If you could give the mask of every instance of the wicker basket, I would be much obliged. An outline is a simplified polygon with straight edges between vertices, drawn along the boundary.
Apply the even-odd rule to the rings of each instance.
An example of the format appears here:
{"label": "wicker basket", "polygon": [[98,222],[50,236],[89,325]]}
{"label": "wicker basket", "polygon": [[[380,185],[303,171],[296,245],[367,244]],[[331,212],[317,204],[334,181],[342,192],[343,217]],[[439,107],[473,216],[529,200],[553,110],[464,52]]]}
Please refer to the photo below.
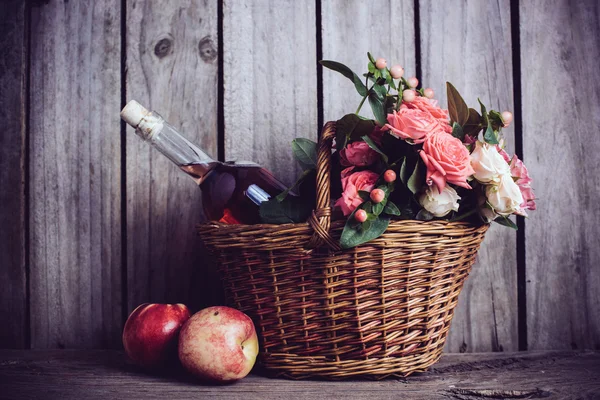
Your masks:
{"label": "wicker basket", "polygon": [[404,376],[426,369],[437,361],[441,355],[460,291],[473,263],[488,225],[475,226],[465,223],[438,221],[392,221],[384,235],[368,243],[349,250],[340,250],[337,244],[344,224],[343,220],[330,224],[331,210],[329,188],[331,145],[336,124],[330,122],[324,127],[318,151],[317,208],[307,223],[280,225],[228,225],[212,222],[199,225],[199,232],[207,248],[216,255],[228,303],[251,316],[256,325],[260,342],[259,362],[269,372],[279,376],[294,378],[321,377],[332,379],[366,376],[373,378]]}

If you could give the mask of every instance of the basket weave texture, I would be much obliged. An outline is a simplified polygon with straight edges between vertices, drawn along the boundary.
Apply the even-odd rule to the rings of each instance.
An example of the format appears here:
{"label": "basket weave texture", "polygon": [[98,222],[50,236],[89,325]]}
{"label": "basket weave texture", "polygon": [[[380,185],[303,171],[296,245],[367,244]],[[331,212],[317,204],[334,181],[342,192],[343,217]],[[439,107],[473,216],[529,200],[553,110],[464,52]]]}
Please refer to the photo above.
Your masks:
{"label": "basket weave texture", "polygon": [[338,245],[345,221],[330,222],[330,197],[329,190],[331,143],[335,133],[335,124],[330,122],[325,125],[319,145],[317,183],[317,208],[307,223],[280,225],[229,225],[213,222],[198,225],[198,230],[207,248],[216,255],[228,303],[246,313],[254,320],[260,340],[259,362],[269,372],[279,376],[294,378],[318,377],[332,379],[359,377],[382,378],[390,376],[406,376],[414,372],[424,371],[440,358],[460,291],[474,261],[488,225],[476,226],[461,222],[400,220],[391,222],[386,232],[377,239],[351,249],[341,250]]}

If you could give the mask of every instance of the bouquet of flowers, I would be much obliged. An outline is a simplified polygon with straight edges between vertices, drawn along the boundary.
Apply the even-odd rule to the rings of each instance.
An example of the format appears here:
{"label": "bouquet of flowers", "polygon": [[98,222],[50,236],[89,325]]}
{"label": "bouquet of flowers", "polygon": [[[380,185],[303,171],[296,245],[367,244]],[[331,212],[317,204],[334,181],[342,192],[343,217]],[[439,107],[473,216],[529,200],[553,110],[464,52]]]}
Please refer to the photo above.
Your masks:
{"label": "bouquet of flowers", "polygon": [[[336,122],[335,150],[332,156],[331,190],[334,201],[334,217],[347,219],[340,241],[341,248],[350,248],[378,237],[386,230],[391,219],[410,219],[423,220],[444,219],[452,221],[466,220],[475,224],[495,222],[517,229],[508,217],[513,214],[527,216],[527,210],[536,210],[535,197],[531,186],[532,181],[524,164],[515,154],[511,158],[504,149],[502,129],[512,122],[512,113],[489,110],[479,101],[480,111],[469,107],[452,84],[447,83],[448,110],[440,108],[431,88],[417,89],[419,82],[414,76],[405,80],[403,67],[396,65],[388,69],[385,58],[375,59],[368,53],[368,72],[361,78],[342,63],[321,60],[323,66],[340,73],[351,80],[362,99],[355,113],[346,115]],[[316,143],[306,139],[295,139],[292,144],[293,152],[305,171],[291,189],[299,189],[299,196],[288,196],[289,190],[261,205],[261,216],[264,223],[304,222],[314,206],[314,176],[316,165]],[[367,99],[375,119],[363,118],[359,113]]]}

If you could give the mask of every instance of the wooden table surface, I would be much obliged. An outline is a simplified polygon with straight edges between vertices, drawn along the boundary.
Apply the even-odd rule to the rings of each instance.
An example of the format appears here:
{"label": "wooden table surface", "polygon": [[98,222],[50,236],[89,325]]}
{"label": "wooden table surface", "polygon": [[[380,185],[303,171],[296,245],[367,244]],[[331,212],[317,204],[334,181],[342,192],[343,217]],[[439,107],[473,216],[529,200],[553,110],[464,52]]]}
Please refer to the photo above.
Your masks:
{"label": "wooden table surface", "polygon": [[555,352],[448,354],[427,373],[416,374],[404,379],[388,379],[381,381],[360,380],[331,382],[314,380],[302,381],[275,379],[252,375],[234,384],[224,385],[206,385],[179,371],[154,375],[143,372],[129,362],[122,352],[102,350],[52,350],[42,351],[0,350],[0,399],[85,399],[197,399],[201,398],[244,399],[399,399],[480,399],[499,398],[600,399],[600,352]]}

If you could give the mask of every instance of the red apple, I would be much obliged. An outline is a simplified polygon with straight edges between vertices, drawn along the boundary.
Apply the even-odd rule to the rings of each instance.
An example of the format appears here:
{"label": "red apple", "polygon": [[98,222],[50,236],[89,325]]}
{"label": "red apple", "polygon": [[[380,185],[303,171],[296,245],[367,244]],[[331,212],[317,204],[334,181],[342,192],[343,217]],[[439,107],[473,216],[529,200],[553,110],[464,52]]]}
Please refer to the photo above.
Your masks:
{"label": "red apple", "polygon": [[177,345],[178,335],[181,327],[190,317],[190,310],[184,304],[152,304],[146,303],[140,305],[131,313],[126,322],[123,333],[123,344],[127,355],[137,364],[143,367],[152,368],[161,366],[170,359],[174,359],[177,352]]}
{"label": "red apple", "polygon": [[246,376],[254,365],[258,352],[258,339],[253,322],[246,314],[233,308],[222,306],[214,306],[202,310],[192,316],[182,327],[179,338],[179,358],[182,364],[190,373],[207,380],[222,382],[238,380]]}

